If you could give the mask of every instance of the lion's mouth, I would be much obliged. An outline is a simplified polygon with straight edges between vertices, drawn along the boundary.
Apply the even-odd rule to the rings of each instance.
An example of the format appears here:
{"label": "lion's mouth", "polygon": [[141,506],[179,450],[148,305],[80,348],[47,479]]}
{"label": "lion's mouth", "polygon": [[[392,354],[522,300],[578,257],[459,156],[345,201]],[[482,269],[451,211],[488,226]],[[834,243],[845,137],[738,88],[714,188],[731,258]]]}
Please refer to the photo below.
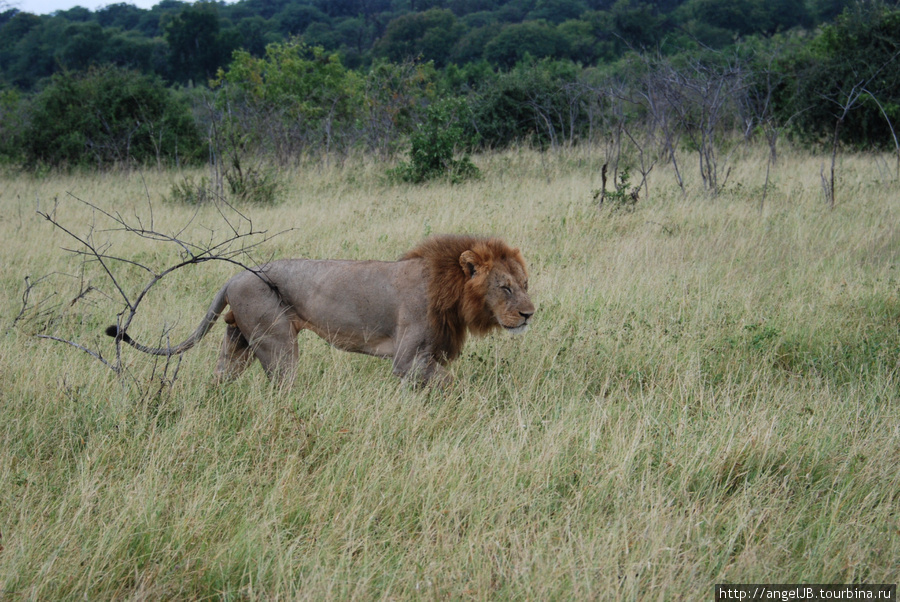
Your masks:
{"label": "lion's mouth", "polygon": [[526,322],[516,326],[511,326],[503,325],[504,329],[508,332],[515,335],[521,334],[527,331],[529,324]]}

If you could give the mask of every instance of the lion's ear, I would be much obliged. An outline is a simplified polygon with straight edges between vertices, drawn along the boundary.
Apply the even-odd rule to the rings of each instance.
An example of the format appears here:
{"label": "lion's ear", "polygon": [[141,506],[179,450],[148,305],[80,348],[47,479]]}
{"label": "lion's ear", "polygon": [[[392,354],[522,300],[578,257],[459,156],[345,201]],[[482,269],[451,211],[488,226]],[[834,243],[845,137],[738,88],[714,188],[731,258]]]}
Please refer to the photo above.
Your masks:
{"label": "lion's ear", "polygon": [[467,277],[471,278],[474,277],[477,271],[480,261],[473,251],[469,250],[465,250],[461,255],[459,259],[460,265]]}

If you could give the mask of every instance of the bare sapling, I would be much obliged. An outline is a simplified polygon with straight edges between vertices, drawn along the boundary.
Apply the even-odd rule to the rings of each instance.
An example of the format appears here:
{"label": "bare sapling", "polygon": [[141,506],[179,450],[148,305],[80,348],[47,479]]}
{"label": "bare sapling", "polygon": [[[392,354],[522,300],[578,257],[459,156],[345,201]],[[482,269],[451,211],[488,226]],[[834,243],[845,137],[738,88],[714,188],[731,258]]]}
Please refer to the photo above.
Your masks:
{"label": "bare sapling", "polygon": [[863,98],[870,98],[876,102],[890,129],[898,155],[898,173],[900,173],[900,147],[892,124],[881,104],[873,93],[869,91],[869,84],[891,63],[900,55],[900,50],[876,69],[867,79],[859,81],[851,86],[849,90],[842,90],[833,96],[821,95],[822,98],[836,105],[837,109],[834,114],[835,118],[835,124],[832,139],[831,160],[829,173],[826,178],[824,164],[820,171],[823,189],[829,209],[833,209],[835,205],[835,175],[836,163],[842,128],[849,113],[860,105]]}

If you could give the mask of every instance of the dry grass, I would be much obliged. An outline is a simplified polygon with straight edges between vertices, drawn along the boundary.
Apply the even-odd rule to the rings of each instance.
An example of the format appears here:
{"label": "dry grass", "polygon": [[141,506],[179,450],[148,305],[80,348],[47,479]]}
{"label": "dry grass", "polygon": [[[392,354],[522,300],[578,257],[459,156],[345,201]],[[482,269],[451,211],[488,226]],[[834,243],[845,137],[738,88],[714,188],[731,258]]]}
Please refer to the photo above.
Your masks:
{"label": "dry grass", "polygon": [[[401,388],[384,361],[334,351],[312,335],[302,335],[300,376],[293,391],[272,390],[257,366],[232,385],[217,390],[210,377],[219,344],[214,335],[184,357],[174,386],[149,395],[74,348],[31,336],[49,321],[31,311],[13,327],[26,277],[52,276],[35,287],[32,299],[57,308],[46,331],[114,354],[101,329],[123,308],[100,270],[60,250],[74,243],[33,212],[57,199],[56,217],[82,234],[90,227],[118,253],[159,269],[178,261],[178,249],[113,232],[71,195],[127,216],[153,217],[155,229],[174,232],[189,221],[194,210],[160,201],[180,174],[147,172],[98,176],[6,177],[0,196],[0,231],[5,242],[0,309],[0,599],[286,598],[291,599],[707,599],[718,582],[898,582],[900,475],[900,306],[898,277],[900,186],[881,157],[861,156],[843,160],[836,210],[825,209],[819,178],[820,159],[796,153],[781,158],[766,204],[759,210],[765,158],[761,151],[739,158],[725,194],[710,200],[691,182],[685,199],[665,168],[654,169],[651,194],[633,213],[598,212],[591,202],[602,157],[576,151],[551,156],[519,151],[480,159],[485,179],[465,185],[387,186],[380,165],[314,166],[291,173],[286,202],[272,208],[244,207],[257,229],[294,229],[267,244],[261,255],[389,259],[432,232],[499,233],[526,253],[538,315],[525,337],[494,336],[470,343],[453,369],[457,381],[446,394]],[[216,288],[235,270],[224,263],[178,271],[152,293],[132,330],[152,343],[168,324],[176,340],[191,332]],[[203,207],[183,236],[195,241],[225,234],[217,212]],[[129,349],[124,359],[141,386],[159,378],[161,366]],[[148,276],[124,265],[119,273],[136,293]],[[71,305],[84,283],[97,289]]]}

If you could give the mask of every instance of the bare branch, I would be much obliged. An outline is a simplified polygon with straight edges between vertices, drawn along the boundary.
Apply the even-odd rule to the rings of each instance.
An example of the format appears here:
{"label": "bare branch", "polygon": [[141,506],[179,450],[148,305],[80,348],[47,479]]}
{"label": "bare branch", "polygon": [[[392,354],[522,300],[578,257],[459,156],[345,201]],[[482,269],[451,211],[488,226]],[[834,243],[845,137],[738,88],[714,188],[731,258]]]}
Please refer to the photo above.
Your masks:
{"label": "bare branch", "polygon": [[116,373],[119,374],[122,369],[120,363],[113,364],[103,358],[100,352],[96,352],[72,341],[49,335],[37,334],[37,338],[47,339],[67,344],[76,348],[84,352],[98,360]]}
{"label": "bare branch", "polygon": [[867,94],[876,104],[881,112],[891,132],[897,156],[897,177],[900,178],[900,143],[898,143],[898,138],[892,123],[887,113],[882,105],[874,94],[870,92],[865,88],[863,88],[863,92]]}
{"label": "bare branch", "polygon": [[[25,288],[22,294],[22,305],[19,312],[12,322],[7,332],[12,330],[26,314],[29,309],[30,296],[34,288],[42,282],[50,277],[49,275],[38,278],[35,282],[30,282],[30,276],[25,276]],[[37,309],[47,301],[46,299],[40,301],[34,309]],[[51,309],[43,313],[48,313],[53,310]]]}
{"label": "bare branch", "polygon": [[[77,241],[89,251],[86,254],[95,258],[99,263],[128,306],[133,307],[128,297],[113,274],[105,261],[106,257],[89,241],[77,235],[58,222],[55,218],[55,210],[53,215],[39,211],[36,212],[56,227]],[[92,236],[93,226],[88,236]]]}

